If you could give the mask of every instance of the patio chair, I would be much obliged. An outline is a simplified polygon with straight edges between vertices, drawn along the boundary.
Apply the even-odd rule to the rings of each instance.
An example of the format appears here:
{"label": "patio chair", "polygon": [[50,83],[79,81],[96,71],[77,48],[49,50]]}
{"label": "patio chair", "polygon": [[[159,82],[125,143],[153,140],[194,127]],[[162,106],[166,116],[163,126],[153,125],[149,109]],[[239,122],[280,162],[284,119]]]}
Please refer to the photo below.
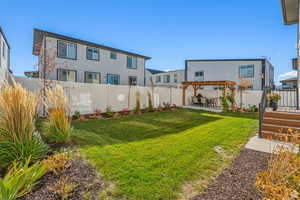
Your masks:
{"label": "patio chair", "polygon": [[201,97],[200,100],[200,105],[204,107],[208,106],[207,105],[207,99],[203,97]]}

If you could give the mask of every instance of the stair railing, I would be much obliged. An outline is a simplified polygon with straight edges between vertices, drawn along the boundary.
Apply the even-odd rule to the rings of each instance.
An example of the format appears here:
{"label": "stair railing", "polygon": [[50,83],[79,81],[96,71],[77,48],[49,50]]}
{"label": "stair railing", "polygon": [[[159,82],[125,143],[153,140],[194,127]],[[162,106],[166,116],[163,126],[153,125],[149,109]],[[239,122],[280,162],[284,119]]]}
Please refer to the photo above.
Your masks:
{"label": "stair railing", "polygon": [[259,136],[261,139],[262,135],[262,124],[264,116],[265,110],[267,106],[267,95],[271,92],[271,88],[264,88],[262,95],[261,100],[259,104]]}

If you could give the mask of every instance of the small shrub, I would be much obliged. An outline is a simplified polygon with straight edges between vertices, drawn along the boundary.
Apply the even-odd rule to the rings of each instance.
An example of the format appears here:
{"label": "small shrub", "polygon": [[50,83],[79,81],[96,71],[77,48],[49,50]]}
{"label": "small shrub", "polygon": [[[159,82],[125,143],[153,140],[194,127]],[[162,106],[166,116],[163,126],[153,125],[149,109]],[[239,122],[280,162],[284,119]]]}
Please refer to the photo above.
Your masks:
{"label": "small shrub", "polygon": [[54,192],[60,196],[61,200],[66,200],[70,198],[68,197],[71,197],[75,189],[78,185],[79,184],[71,184],[69,178],[62,178],[64,179],[60,179],[55,186],[49,187],[48,188],[49,190]]}
{"label": "small shrub", "polygon": [[33,165],[29,167],[30,159],[28,159],[23,165],[19,163],[15,162],[13,163],[13,167],[10,169],[3,179],[0,179],[0,199],[3,200],[14,200],[26,194],[31,191],[34,186],[38,183],[37,181],[47,172],[46,167],[45,165],[39,162],[38,162]]}
{"label": "small shrub", "polygon": [[220,97],[222,106],[223,107],[223,111],[225,112],[229,111],[229,105],[227,101],[227,98],[225,97]]}
{"label": "small shrub", "polygon": [[30,157],[32,162],[35,162],[45,157],[48,151],[48,146],[44,143],[39,135],[34,135],[31,141],[20,141],[15,142],[8,140],[6,140],[0,141],[0,165],[6,167],[10,166],[14,161],[20,162],[21,163],[25,163]]}
{"label": "small shrub", "polygon": [[269,101],[273,101],[278,102],[281,98],[281,96],[279,94],[275,93],[269,93],[267,96],[267,98]]}
{"label": "small shrub", "polygon": [[297,155],[282,147],[281,147],[277,154],[273,154],[269,160],[268,169],[264,171],[257,174],[256,184],[255,184],[259,191],[267,196],[266,200],[272,200],[295,199],[299,199],[300,187],[299,189],[300,175],[300,159]]}
{"label": "small shrub", "polygon": [[256,105],[252,105],[251,107],[250,105],[248,111],[251,112],[257,112],[258,110],[257,106]]}
{"label": "small shrub", "polygon": [[170,110],[171,108],[171,104],[167,102],[164,102],[163,105],[165,110]]}
{"label": "small shrub", "polygon": [[106,114],[108,117],[112,117],[114,113],[112,110],[112,109],[109,105],[106,109]]}
{"label": "small shrub", "polygon": [[67,153],[61,153],[49,157],[45,160],[42,162],[47,166],[47,170],[48,172],[52,172],[56,175],[59,175],[63,173],[65,169],[69,168],[71,164],[71,156]]}
{"label": "small shrub", "polygon": [[152,96],[150,92],[147,93],[148,97],[148,111],[153,111],[153,107]]}
{"label": "small shrub", "polygon": [[75,111],[74,114],[75,118],[78,119],[79,119],[81,115],[79,111]]}
{"label": "small shrub", "polygon": [[141,111],[141,98],[140,100],[141,97],[140,92],[137,91],[136,94],[136,105],[135,109],[136,113],[139,113],[140,115]]}
{"label": "small shrub", "polygon": [[129,110],[125,108],[125,109],[122,110],[122,114],[124,115],[128,115],[129,114]]}
{"label": "small shrub", "polygon": [[55,87],[57,88],[47,90],[47,100],[46,104],[48,108],[49,122],[49,131],[48,136],[50,141],[67,143],[70,141],[71,137],[71,121],[69,117],[69,114],[68,101],[64,94],[63,88],[59,86]]}

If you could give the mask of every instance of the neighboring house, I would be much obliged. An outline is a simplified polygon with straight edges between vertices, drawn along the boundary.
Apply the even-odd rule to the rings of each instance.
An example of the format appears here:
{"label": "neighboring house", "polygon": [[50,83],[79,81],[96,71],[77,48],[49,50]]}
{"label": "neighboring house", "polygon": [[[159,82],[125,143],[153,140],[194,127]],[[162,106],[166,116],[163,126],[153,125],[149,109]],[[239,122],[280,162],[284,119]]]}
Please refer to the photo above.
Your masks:
{"label": "neighboring house", "polygon": [[10,46],[2,28],[1,29],[1,25],[0,28],[0,83],[4,80],[6,80],[8,72],[10,72],[11,74],[10,63]]}
{"label": "neighboring house", "polygon": [[258,90],[262,90],[265,86],[274,86],[274,68],[270,62],[266,59],[262,58],[263,59],[225,59],[203,60],[186,60],[185,63],[186,68],[185,79],[187,81],[225,81],[223,80],[235,81],[238,85],[241,80],[248,80],[252,84],[248,89]]}
{"label": "neighboring house", "polygon": [[[145,56],[130,52],[102,45],[91,42],[78,39],[37,29],[34,29],[33,54],[39,57],[39,69],[38,67],[39,78],[48,78],[54,80],[79,82],[90,83],[96,83],[122,85],[146,85],[145,75],[146,77],[145,63],[150,57]],[[45,63],[51,63],[47,66],[52,66],[44,68]],[[49,68],[55,68],[49,72]]]}
{"label": "neighboring house", "polygon": [[291,78],[283,80],[280,81],[282,85],[281,86],[282,89],[293,89],[297,88],[297,78],[295,77],[296,78]]}
{"label": "neighboring house", "polygon": [[154,85],[157,86],[177,86],[181,84],[184,80],[185,71],[183,70],[172,70],[174,71],[169,71],[163,72],[163,71],[155,73],[152,73],[150,80],[152,80]]}
{"label": "neighboring house", "polygon": [[[300,11],[299,13],[300,5],[300,1],[298,0],[281,0],[282,9],[283,15],[284,24],[287,25],[291,25],[295,24],[299,27],[297,28],[297,32],[295,35],[297,38],[297,50],[296,55],[297,53],[297,58],[295,59],[293,59],[293,69],[296,70],[297,70],[297,87],[299,91],[300,89],[299,85],[300,83],[300,50],[299,52],[300,44],[300,34],[299,21],[299,17]],[[300,105],[300,101],[298,101],[298,108]],[[298,94],[299,96],[300,94],[300,93],[298,90]],[[300,99],[300,97],[298,96],[298,99]]]}

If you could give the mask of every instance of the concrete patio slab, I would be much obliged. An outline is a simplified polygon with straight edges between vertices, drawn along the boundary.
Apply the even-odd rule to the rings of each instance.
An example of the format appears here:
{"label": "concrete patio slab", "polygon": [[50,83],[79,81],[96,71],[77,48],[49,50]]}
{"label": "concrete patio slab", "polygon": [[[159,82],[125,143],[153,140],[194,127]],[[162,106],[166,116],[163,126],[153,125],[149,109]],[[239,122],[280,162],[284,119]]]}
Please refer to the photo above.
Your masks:
{"label": "concrete patio slab", "polygon": [[282,146],[289,149],[295,153],[298,153],[298,149],[297,146],[290,143],[274,140],[264,139],[260,138],[256,135],[249,140],[245,147],[245,148],[261,152],[270,153],[274,152],[274,149],[275,151],[277,147]]}

